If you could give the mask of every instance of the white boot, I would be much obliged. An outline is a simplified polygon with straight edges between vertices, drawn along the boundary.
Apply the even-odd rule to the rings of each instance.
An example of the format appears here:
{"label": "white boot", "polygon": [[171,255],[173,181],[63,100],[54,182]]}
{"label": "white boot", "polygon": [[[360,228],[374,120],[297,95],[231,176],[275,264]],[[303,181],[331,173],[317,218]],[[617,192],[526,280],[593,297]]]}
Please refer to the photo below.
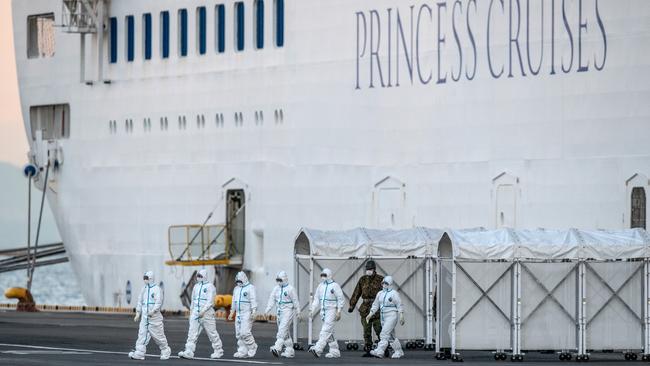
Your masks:
{"label": "white boot", "polygon": [[379,358],[383,358],[384,356],[384,351],[380,352],[376,349],[369,351],[369,353],[373,356]]}
{"label": "white boot", "polygon": [[162,350],[161,351],[160,359],[163,360],[167,360],[170,358],[171,354],[171,349],[172,348],[168,347]]}
{"label": "white boot", "polygon": [[129,352],[128,357],[135,360],[143,360],[145,359],[144,355],[142,355],[136,352],[132,351],[133,352]]}
{"label": "white boot", "polygon": [[193,352],[191,352],[186,350],[184,351],[180,351],[178,354],[178,355],[180,358],[191,359],[194,357]]}
{"label": "white boot", "polygon": [[248,347],[248,352],[247,356],[250,358],[254,357],[258,348],[257,344],[255,342],[253,345]]}
{"label": "white boot", "polygon": [[293,349],[288,347],[286,347],[284,352],[281,353],[280,356],[286,358],[294,358],[295,353]]}
{"label": "white boot", "polygon": [[211,354],[210,358],[213,359],[218,359],[222,357],[224,353],[224,351],[222,350],[216,350]]}

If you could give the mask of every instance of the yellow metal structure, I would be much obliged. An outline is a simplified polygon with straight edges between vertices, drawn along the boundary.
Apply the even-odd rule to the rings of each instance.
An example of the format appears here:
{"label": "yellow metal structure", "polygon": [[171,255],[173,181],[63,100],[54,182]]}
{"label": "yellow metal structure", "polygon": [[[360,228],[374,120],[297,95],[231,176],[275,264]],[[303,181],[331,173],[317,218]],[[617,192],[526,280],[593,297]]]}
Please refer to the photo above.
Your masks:
{"label": "yellow metal structure", "polygon": [[18,299],[18,303],[16,307],[17,312],[18,311],[32,312],[37,311],[35,305],[34,300],[29,290],[25,288],[15,287],[10,287],[5,292],[5,297],[9,299]]}
{"label": "yellow metal structure", "polygon": [[171,259],[165,262],[168,265],[195,266],[214,265],[231,265],[230,250],[230,244],[227,238],[225,225],[175,225],[168,228],[168,246]]}
{"label": "yellow metal structure", "polygon": [[224,308],[229,309],[232,305],[232,295],[227,294],[225,295],[216,295],[214,299],[214,305],[217,309],[220,308]]}

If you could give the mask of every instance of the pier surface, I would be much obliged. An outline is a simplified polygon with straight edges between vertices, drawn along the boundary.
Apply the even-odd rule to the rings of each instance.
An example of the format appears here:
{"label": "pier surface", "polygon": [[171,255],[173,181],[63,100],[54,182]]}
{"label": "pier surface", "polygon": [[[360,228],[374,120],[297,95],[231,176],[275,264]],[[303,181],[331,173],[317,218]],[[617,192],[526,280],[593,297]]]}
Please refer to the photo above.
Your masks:
{"label": "pier surface", "polygon": [[[342,358],[335,360],[314,357],[306,351],[297,351],[294,359],[279,359],[272,356],[268,350],[274,341],[276,328],[273,323],[254,323],[253,332],[260,348],[254,359],[238,360],[231,358],[235,350],[234,324],[218,320],[217,326],[224,344],[225,354],[221,360],[210,360],[211,348],[205,332],[200,335],[196,352],[197,360],[181,360],[175,355],[183,349],[187,332],[187,319],[181,316],[166,316],[165,321],[165,331],[172,350],[172,359],[165,361],[158,360],[159,350],[153,341],[148,345],[146,361],[129,360],[127,353],[132,350],[137,334],[137,325],[129,314],[68,313],[58,312],[20,313],[13,311],[0,311],[0,365],[138,365],[196,365],[209,363],[251,365],[306,365],[355,365],[362,364],[429,365],[433,364],[448,365],[451,361],[438,361],[433,358],[432,352],[419,350],[413,351],[406,350],[406,357],[400,360],[363,358],[361,351],[346,351],[342,346]],[[498,365],[504,362],[493,361],[491,352],[467,352],[462,355],[466,365]],[[546,365],[554,363],[562,364],[555,354],[541,354],[536,352],[527,354],[524,363],[528,365]],[[592,354],[590,362],[599,364],[624,363],[622,353]]]}

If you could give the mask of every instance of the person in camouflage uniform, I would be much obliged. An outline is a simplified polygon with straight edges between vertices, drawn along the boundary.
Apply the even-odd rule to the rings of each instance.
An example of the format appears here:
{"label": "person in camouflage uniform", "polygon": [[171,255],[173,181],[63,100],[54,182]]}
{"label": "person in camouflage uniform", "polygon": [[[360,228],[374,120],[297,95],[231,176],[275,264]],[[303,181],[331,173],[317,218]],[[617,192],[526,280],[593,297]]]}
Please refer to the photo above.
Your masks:
{"label": "person in camouflage uniform", "polygon": [[376,273],[376,266],[374,260],[367,260],[365,267],[366,273],[359,280],[350,299],[349,313],[353,312],[360,298],[362,298],[362,302],[359,308],[359,312],[361,316],[361,323],[364,330],[364,334],[365,352],[364,357],[373,357],[368,353],[372,348],[373,341],[372,338],[372,329],[374,328],[375,334],[378,339],[381,332],[381,324],[379,312],[372,317],[369,322],[365,320],[370,312],[371,306],[378,292],[382,290],[382,286],[383,276]]}

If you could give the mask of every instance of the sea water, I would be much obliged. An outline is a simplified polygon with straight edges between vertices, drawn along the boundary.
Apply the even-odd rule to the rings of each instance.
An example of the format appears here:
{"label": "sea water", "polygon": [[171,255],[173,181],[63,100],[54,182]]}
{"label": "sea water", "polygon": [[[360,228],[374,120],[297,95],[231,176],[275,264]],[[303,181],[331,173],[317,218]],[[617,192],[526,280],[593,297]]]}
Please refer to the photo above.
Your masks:
{"label": "sea water", "polygon": [[[70,263],[64,263],[36,268],[34,274],[32,284],[32,294],[36,304],[51,305],[86,305],[82,296],[79,284],[75,276]],[[27,283],[27,270],[20,270],[18,271],[0,273],[0,289],[1,293],[0,303],[17,303],[16,299],[8,299],[4,296],[4,292],[7,288],[14,287],[26,287]]]}

